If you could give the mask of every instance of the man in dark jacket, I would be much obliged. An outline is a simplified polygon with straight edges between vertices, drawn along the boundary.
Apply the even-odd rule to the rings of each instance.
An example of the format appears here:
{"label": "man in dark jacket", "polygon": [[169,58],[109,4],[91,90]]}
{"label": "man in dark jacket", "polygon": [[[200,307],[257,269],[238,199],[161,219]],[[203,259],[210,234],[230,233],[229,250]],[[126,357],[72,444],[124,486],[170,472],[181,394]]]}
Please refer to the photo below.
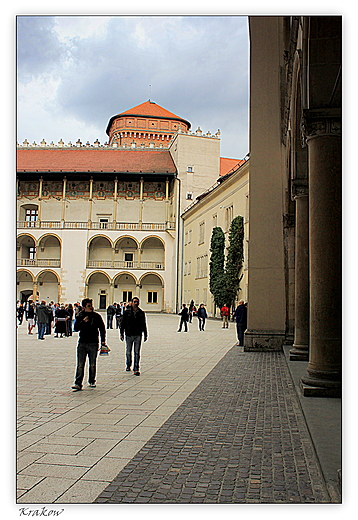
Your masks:
{"label": "man in dark jacket", "polygon": [[189,320],[189,312],[187,306],[186,308],[186,304],[182,304],[182,309],[179,313],[179,314],[181,317],[178,331],[176,332],[181,332],[182,328],[183,323],[184,325],[184,332],[187,332],[188,330],[187,324]]}
{"label": "man in dark jacket", "polygon": [[107,329],[113,329],[113,317],[115,316],[116,312],[116,304],[112,304],[114,305],[109,305],[107,308]]}
{"label": "man in dark jacket", "polygon": [[142,336],[143,335],[146,342],[148,337],[145,314],[143,310],[139,308],[139,297],[133,297],[131,301],[131,305],[126,309],[123,315],[120,326],[120,340],[124,341],[124,332],[126,337],[126,371],[130,371],[132,363],[132,347],[134,350],[134,363],[133,367],[134,375],[139,376],[140,374],[139,370],[140,352]]}
{"label": "man in dark jacket", "polygon": [[244,333],[247,327],[247,308],[244,302],[244,300],[240,300],[234,314],[234,316],[236,320],[237,334],[239,345],[242,346],[244,345]]}
{"label": "man in dark jacket", "polygon": [[43,340],[45,339],[44,336],[49,319],[50,315],[52,315],[52,310],[46,305],[46,301],[42,299],[40,304],[37,308],[37,319],[38,335],[38,339]]}
{"label": "man in dark jacket", "polygon": [[99,333],[101,338],[101,345],[105,345],[106,335],[105,325],[101,316],[93,310],[92,299],[86,298],[82,301],[82,310],[76,317],[74,328],[75,331],[79,332],[79,338],[77,348],[77,366],[75,378],[75,383],[72,387],[73,390],[81,390],[83,381],[86,358],[88,356],[89,360],[88,383],[90,387],[96,387],[96,363],[99,346]]}

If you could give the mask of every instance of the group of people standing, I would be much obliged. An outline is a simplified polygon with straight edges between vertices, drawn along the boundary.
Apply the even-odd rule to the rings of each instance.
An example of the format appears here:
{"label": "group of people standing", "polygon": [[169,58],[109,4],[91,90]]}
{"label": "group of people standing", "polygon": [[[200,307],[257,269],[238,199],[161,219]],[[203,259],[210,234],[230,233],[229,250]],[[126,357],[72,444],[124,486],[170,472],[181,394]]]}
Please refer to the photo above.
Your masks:
{"label": "group of people standing", "polygon": [[129,304],[128,304],[124,302],[119,302],[121,303],[115,303],[111,304],[108,306],[106,311],[107,315],[107,329],[113,329],[113,322],[115,322],[116,328],[119,329],[120,327],[121,320],[125,310],[131,303],[130,301]]}
{"label": "group of people standing", "polygon": [[73,328],[73,322],[81,307],[80,303],[70,304],[62,304],[51,302],[47,304],[46,300],[34,301],[30,299],[25,302],[17,302],[17,315],[18,325],[22,325],[24,318],[27,322],[28,334],[32,335],[35,327],[37,324],[38,340],[44,340],[46,335],[50,335],[53,329],[55,338],[72,336]]}
{"label": "group of people standing", "polygon": [[[229,328],[230,315],[235,320],[236,324],[238,343],[238,345],[243,346],[244,342],[244,333],[247,327],[247,304],[244,300],[240,300],[236,309],[232,314],[228,305],[224,305],[220,310],[223,323],[222,328]],[[179,313],[180,317],[179,327],[177,332],[181,332],[184,327],[184,332],[188,332],[188,323],[192,323],[192,317],[195,316],[198,318],[199,331],[205,331],[205,322],[207,318],[207,313],[204,304],[201,304],[197,310],[193,299],[188,306],[186,304],[182,304],[182,308]]]}
{"label": "group of people standing", "polygon": [[[235,320],[236,324],[238,343],[238,345],[243,346],[244,344],[244,333],[247,327],[247,303],[242,299],[238,301],[238,306],[232,314],[232,318]],[[229,324],[230,314],[230,309],[228,305],[224,305],[220,310],[223,324],[222,328],[228,328]]]}
{"label": "group of people standing", "polygon": [[192,317],[195,316],[198,318],[199,331],[205,331],[205,322],[207,318],[207,313],[204,304],[200,304],[199,308],[197,310],[193,301],[192,300],[188,308],[186,304],[182,304],[182,308],[179,314],[181,316],[179,326],[178,332],[182,332],[182,326],[184,326],[184,332],[188,332],[188,328],[187,324],[192,322]]}

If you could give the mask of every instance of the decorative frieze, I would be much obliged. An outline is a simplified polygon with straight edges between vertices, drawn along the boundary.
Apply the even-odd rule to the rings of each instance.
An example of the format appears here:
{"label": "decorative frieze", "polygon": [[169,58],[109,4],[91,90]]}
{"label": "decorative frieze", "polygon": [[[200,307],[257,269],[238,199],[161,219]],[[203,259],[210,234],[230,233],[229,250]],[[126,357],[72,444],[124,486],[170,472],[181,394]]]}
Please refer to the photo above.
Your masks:
{"label": "decorative frieze", "polygon": [[337,109],[330,109],[316,109],[304,110],[301,125],[301,131],[303,142],[313,138],[321,136],[336,136],[341,137],[342,129],[341,110]]}

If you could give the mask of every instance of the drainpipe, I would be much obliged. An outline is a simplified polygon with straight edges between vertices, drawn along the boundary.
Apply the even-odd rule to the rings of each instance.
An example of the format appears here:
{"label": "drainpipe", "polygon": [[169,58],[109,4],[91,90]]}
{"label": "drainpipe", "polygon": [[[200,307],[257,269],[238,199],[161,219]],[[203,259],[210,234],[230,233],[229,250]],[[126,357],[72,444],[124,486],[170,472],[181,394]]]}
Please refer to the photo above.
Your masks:
{"label": "drainpipe", "polygon": [[181,185],[181,181],[177,176],[176,179],[178,182],[177,210],[176,221],[176,227],[177,231],[176,236],[176,275],[175,280],[176,284],[176,288],[175,303],[176,313],[178,313],[180,304],[179,303],[179,268],[180,264],[179,261],[180,241],[180,237],[179,233],[180,229],[180,217]]}

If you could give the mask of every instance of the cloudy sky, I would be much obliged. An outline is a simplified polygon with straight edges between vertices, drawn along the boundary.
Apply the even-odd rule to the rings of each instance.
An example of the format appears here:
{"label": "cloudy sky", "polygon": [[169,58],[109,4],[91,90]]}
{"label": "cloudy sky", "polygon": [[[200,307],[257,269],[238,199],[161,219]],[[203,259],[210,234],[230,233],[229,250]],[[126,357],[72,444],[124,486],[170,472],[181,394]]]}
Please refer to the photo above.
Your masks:
{"label": "cloudy sky", "polygon": [[66,144],[70,141],[94,142],[98,138],[102,144],[108,140],[105,130],[110,117],[150,99],[175,114],[191,122],[193,132],[199,125],[204,132],[221,130],[221,155],[225,157],[242,158],[248,153],[248,24],[246,16],[167,16],[35,16],[17,17],[17,139],[20,144],[26,139],[39,143],[43,139],[56,144],[61,137]]}

